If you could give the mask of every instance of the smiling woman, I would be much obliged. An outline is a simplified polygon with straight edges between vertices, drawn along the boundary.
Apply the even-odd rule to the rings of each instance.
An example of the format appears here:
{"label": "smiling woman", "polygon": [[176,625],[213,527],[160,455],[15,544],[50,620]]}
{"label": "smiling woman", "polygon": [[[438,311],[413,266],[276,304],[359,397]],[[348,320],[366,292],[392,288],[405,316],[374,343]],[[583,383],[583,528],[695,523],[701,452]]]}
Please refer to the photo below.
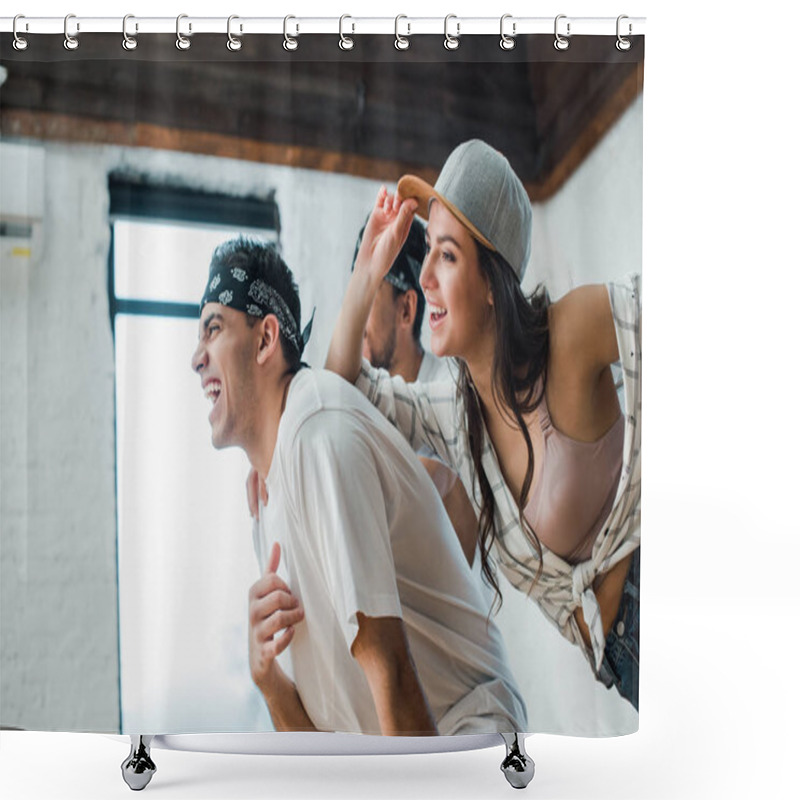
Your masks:
{"label": "smiling woman", "polygon": [[436,355],[465,357],[468,353],[473,360],[491,360],[494,347],[493,314],[491,313],[492,295],[487,278],[478,265],[478,243],[448,210],[440,203],[432,201],[426,239],[429,250],[420,275],[420,284],[430,309],[431,347]]}
{"label": "smiling woman", "polygon": [[[535,600],[567,638],[582,648],[598,680],[613,686],[638,710],[638,595],[640,402],[641,312],[638,275],[622,286],[581,286],[551,306],[541,286],[528,299],[520,285],[531,252],[532,212],[523,185],[506,158],[483,141],[470,139],[449,155],[434,188],[416,176],[401,177],[395,197],[382,188],[370,217],[329,352],[327,366],[357,385],[417,448],[424,444],[459,473],[479,516],[479,546],[483,574],[502,603],[495,562],[514,586]],[[458,386],[446,392],[441,385],[408,384],[360,360],[359,344],[378,283],[400,250],[414,211],[429,221],[426,237],[429,249],[419,280],[431,309],[432,348],[437,355],[455,357],[459,366]],[[621,359],[626,371],[627,450],[623,449],[623,419],[610,366]],[[625,592],[634,600],[622,604]]]}

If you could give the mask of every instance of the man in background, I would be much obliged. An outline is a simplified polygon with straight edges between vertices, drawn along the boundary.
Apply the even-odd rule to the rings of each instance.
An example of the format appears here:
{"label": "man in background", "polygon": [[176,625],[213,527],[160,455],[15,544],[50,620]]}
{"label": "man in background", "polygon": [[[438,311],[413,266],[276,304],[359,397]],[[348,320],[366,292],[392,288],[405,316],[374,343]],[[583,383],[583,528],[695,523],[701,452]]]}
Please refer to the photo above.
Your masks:
{"label": "man in background", "polygon": [[[399,375],[407,382],[419,381],[425,383],[454,380],[456,368],[448,359],[441,359],[423,348],[421,341],[421,329],[425,314],[425,298],[419,283],[419,277],[426,254],[425,229],[419,218],[415,217],[404,245],[379,289],[366,324],[362,355],[375,367],[385,369],[392,375]],[[432,453],[421,451],[418,455],[435,485],[458,537],[468,564],[473,565],[476,550],[478,527],[476,516],[466,491],[455,472],[432,457]],[[360,247],[365,227],[359,233],[353,260],[354,267]]]}
{"label": "man in background", "polygon": [[[419,277],[426,252],[424,225],[418,218],[414,218],[409,234],[400,253],[387,274],[377,295],[367,322],[362,354],[374,367],[384,369],[393,375],[400,375],[407,382],[421,381],[426,382],[451,379],[449,363],[424,350],[421,341],[421,331],[425,313],[425,297],[419,285]],[[354,266],[359,251],[364,231],[363,226],[357,240],[353,261]]]}

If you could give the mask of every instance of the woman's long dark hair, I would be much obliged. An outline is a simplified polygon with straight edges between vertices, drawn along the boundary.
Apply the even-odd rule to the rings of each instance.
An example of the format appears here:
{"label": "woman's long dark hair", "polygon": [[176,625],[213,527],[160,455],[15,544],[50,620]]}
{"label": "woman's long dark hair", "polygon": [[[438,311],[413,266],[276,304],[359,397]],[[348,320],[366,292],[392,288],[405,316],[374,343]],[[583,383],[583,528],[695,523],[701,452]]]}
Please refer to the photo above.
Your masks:
{"label": "woman's long dark hair", "polygon": [[[528,462],[518,505],[520,523],[531,545],[539,557],[539,565],[534,577],[534,583],[542,572],[542,546],[534,530],[524,517],[523,508],[535,473],[532,441],[523,417],[536,409],[544,396],[549,348],[548,312],[549,300],[542,284],[528,298],[523,292],[518,278],[512,268],[501,255],[476,242],[480,267],[487,280],[493,297],[496,340],[492,371],[492,390],[495,401],[512,424],[522,432],[527,448]],[[523,570],[530,571],[530,567],[517,559],[509,552],[498,533],[495,521],[496,502],[490,483],[482,464],[485,431],[482,404],[465,361],[459,359],[458,388],[464,407],[470,452],[481,497],[478,539],[482,574],[495,591],[499,609],[503,598],[489,553],[495,541]]]}

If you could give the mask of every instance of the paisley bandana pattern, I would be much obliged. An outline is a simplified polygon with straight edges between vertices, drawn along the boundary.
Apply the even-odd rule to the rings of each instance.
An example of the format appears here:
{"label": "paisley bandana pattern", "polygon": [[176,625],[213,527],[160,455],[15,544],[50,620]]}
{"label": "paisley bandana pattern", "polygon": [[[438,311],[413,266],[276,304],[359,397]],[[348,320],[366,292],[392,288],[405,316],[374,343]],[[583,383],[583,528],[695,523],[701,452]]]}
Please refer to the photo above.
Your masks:
{"label": "paisley bandana pattern", "polygon": [[295,319],[284,299],[276,290],[261,279],[250,280],[245,270],[237,267],[233,268],[224,267],[211,274],[200,307],[200,311],[208,302],[216,302],[259,318],[272,314],[277,317],[281,332],[301,356],[310,337],[314,313],[302,333],[299,329],[299,321]]}

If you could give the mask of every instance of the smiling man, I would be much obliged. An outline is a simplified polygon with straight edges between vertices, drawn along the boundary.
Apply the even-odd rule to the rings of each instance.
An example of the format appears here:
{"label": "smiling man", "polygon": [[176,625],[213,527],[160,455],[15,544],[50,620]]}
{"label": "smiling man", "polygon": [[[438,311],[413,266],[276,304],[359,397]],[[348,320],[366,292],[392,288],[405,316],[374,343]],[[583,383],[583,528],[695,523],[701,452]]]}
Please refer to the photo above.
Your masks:
{"label": "smiling man", "polygon": [[[526,731],[525,707],[506,663],[504,647],[432,483],[404,439],[355,388],[331,373],[309,369],[300,361],[309,330],[300,333],[300,303],[293,277],[274,246],[242,238],[221,244],[213,254],[207,288],[201,304],[199,341],[191,362],[212,405],[209,419],[214,447],[242,447],[254,469],[266,477],[267,503],[261,512],[255,543],[263,575],[250,591],[250,669],[278,730],[318,730],[413,735]],[[293,681],[275,659],[288,648]]]}

